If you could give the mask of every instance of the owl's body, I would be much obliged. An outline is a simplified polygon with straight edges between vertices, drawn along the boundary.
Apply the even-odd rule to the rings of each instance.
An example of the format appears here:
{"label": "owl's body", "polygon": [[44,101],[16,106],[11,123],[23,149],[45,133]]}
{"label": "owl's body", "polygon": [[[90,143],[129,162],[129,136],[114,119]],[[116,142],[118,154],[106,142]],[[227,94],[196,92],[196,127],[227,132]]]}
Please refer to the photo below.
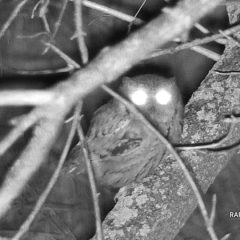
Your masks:
{"label": "owl's body", "polygon": [[[91,155],[91,159],[98,184],[112,188],[119,188],[136,181],[140,181],[151,172],[151,170],[157,167],[165,152],[166,148],[144,124],[119,101],[113,99],[98,109],[95,113],[86,138]],[[131,79],[125,79],[120,90],[125,97],[131,100],[131,94],[140,89],[145,92],[148,99],[145,104],[141,104],[138,108],[153,125],[164,135],[173,142],[177,142],[181,133],[182,117],[182,112],[183,108],[179,92],[174,82],[155,75],[144,75]],[[78,144],[72,151],[70,158],[75,167],[73,172],[78,174],[84,172],[85,168],[81,152],[81,148]],[[154,96],[154,92],[158,93],[161,88],[171,93],[171,100],[163,104],[155,103]]]}

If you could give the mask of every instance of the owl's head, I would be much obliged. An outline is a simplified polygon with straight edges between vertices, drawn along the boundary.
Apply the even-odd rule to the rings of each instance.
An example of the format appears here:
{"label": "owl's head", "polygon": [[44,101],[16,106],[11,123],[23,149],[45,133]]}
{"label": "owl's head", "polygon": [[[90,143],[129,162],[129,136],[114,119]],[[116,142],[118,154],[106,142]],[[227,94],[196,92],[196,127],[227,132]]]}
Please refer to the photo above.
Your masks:
{"label": "owl's head", "polygon": [[180,92],[174,80],[175,79],[168,79],[158,75],[152,74],[144,74],[146,75],[141,75],[131,78],[125,77],[120,88],[121,94],[125,97],[131,102],[137,106],[137,107],[153,125],[172,141],[175,142],[175,133],[171,133],[171,131],[176,132],[179,128],[182,124],[182,118],[183,108],[181,96]]}

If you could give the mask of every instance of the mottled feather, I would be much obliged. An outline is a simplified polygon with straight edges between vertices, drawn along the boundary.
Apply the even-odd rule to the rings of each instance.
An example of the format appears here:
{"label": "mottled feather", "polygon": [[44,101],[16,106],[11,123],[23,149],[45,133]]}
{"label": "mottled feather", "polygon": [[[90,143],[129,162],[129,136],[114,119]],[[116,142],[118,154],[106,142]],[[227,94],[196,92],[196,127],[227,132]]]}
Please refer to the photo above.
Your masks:
{"label": "mottled feather", "polygon": [[[98,109],[95,113],[93,118],[86,138],[91,154],[91,159],[94,169],[96,179],[99,184],[113,188],[117,188],[125,186],[135,181],[140,181],[151,172],[151,170],[157,167],[166,150],[164,145],[152,133],[144,124],[121,103],[114,99]],[[129,98],[128,94],[136,88],[140,87],[144,87],[148,90],[150,94],[154,95],[156,91],[163,87],[171,92],[172,96],[171,102],[167,105],[161,105],[154,103],[154,100],[149,101],[148,105],[138,108],[160,132],[173,142],[177,142],[181,133],[182,125],[182,102],[178,89],[173,81],[154,75],[147,74],[130,79],[124,79],[121,89],[122,94],[127,98]],[[71,161],[75,167],[72,172],[79,174],[85,172],[85,166],[82,160],[81,146],[75,146],[70,155]]]}

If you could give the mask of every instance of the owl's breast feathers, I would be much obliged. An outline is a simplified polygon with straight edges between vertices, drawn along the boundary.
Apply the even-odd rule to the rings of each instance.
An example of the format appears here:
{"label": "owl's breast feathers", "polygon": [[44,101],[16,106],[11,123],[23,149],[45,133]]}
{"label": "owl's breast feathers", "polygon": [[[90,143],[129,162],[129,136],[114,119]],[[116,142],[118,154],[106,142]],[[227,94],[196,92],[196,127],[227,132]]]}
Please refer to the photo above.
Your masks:
{"label": "owl's breast feathers", "polygon": [[[143,124],[140,120],[136,119],[134,115],[127,110],[125,106],[114,100],[112,100],[97,111],[92,121],[87,137],[88,146],[91,153],[91,159],[97,181],[106,186],[117,188],[124,186],[132,182],[141,180],[143,178],[154,168],[158,165],[165,151],[165,147],[157,139]],[[72,158],[79,158],[81,154],[80,146],[77,146],[73,149]],[[79,167],[84,170],[84,166]]]}

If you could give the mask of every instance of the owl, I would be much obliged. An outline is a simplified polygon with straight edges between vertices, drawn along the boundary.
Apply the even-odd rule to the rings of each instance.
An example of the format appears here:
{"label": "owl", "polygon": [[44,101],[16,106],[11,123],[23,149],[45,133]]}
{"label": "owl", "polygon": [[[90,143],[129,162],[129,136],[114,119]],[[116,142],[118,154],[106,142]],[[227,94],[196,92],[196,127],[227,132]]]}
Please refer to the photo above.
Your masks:
{"label": "owl", "polygon": [[[92,164],[97,184],[108,188],[117,189],[134,182],[139,182],[156,168],[166,152],[166,148],[163,144],[143,123],[138,117],[128,110],[128,108],[116,99],[112,99],[106,104],[100,107],[95,113],[92,120],[87,134],[86,139],[90,153],[90,160]],[[124,77],[118,92],[132,103],[136,105],[137,109],[144,115],[146,119],[172,143],[177,143],[179,139],[182,129],[183,107],[181,96],[174,79],[167,79],[161,76],[153,74],[146,74],[130,78]],[[71,166],[70,174],[83,174],[86,170],[80,145],[78,143],[73,149],[69,156],[69,162]]]}

